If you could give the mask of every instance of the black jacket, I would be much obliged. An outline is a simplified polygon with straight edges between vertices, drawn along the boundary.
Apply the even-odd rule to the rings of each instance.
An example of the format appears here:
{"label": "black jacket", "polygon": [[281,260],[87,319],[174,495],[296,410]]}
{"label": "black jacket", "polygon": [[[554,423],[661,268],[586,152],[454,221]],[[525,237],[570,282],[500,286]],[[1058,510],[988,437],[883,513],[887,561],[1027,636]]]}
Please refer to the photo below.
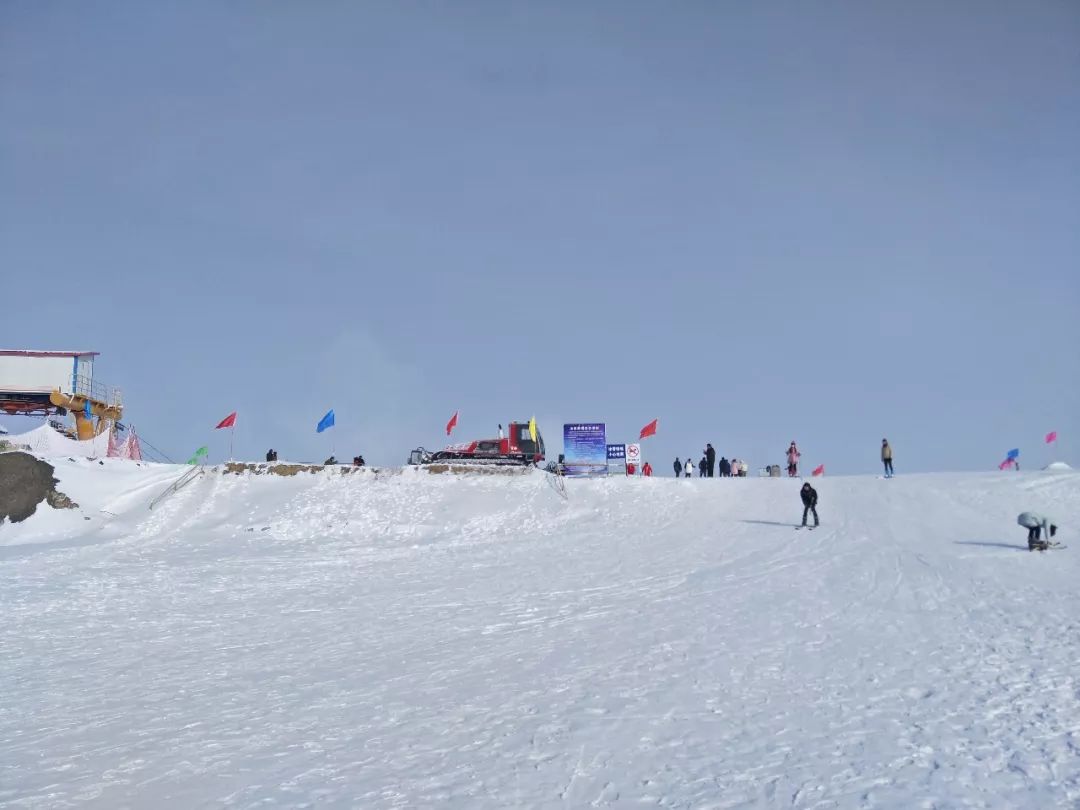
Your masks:
{"label": "black jacket", "polygon": [[806,482],[800,491],[801,500],[804,506],[812,507],[817,505],[818,499],[818,492]]}
{"label": "black jacket", "polygon": [[714,465],[716,460],[716,454],[715,449],[710,446],[706,448],[706,457],[707,463],[710,467]]}
{"label": "black jacket", "polygon": [[676,476],[679,476],[682,472],[682,464],[680,460],[676,459],[674,462],[673,466]]}

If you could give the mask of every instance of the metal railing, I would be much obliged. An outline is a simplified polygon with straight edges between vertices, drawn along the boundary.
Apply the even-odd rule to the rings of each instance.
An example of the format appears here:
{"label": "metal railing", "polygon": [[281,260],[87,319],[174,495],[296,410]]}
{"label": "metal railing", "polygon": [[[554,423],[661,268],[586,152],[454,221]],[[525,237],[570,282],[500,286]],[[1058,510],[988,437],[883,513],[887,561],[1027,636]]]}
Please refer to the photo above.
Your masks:
{"label": "metal railing", "polygon": [[194,466],[152,500],[149,506],[149,510],[153,510],[155,506],[171,495],[178,491],[190,483],[196,478],[204,474],[205,470],[202,466]]}
{"label": "metal railing", "polygon": [[121,393],[119,389],[112,388],[102,383],[95,381],[92,377],[80,374],[75,377],[73,394],[84,396],[114,406],[122,405]]}

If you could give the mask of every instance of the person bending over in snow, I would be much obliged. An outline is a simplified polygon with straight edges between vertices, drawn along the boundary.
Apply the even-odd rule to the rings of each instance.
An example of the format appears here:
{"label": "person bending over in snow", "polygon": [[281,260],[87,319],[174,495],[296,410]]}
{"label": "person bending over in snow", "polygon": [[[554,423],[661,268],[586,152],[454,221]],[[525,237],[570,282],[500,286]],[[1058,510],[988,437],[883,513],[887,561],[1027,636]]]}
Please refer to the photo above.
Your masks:
{"label": "person bending over in snow", "polygon": [[812,513],[814,518],[814,527],[819,526],[819,520],[816,508],[818,500],[818,495],[815,489],[811,486],[808,481],[801,486],[800,494],[804,509],[801,526],[806,527],[808,513]]}
{"label": "person bending over in snow", "polygon": [[[1050,541],[1056,534],[1057,528],[1052,519],[1035,512],[1024,512],[1017,517],[1017,524],[1028,529],[1028,541],[1029,551],[1038,550],[1045,550],[1050,546]],[[1046,539],[1041,539],[1041,531],[1046,531]]]}

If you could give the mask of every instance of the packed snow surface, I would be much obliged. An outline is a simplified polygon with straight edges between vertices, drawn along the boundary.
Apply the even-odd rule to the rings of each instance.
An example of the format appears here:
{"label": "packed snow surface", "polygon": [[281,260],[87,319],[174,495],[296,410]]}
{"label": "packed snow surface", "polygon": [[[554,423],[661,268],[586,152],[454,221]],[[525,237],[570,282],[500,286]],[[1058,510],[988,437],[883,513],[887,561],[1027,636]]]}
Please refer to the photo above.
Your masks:
{"label": "packed snow surface", "polygon": [[[0,527],[0,806],[13,808],[522,807],[1044,808],[1080,806],[1080,540],[1080,477],[1074,472],[817,479],[823,526],[799,531],[798,481],[761,479],[568,481],[565,501],[542,472],[521,476],[428,475],[422,472],[226,476],[210,471],[150,511],[146,505],[184,468],[77,460],[56,462],[60,485],[82,508]],[[1027,508],[1055,517],[1072,549],[1030,554],[1014,516]]]}

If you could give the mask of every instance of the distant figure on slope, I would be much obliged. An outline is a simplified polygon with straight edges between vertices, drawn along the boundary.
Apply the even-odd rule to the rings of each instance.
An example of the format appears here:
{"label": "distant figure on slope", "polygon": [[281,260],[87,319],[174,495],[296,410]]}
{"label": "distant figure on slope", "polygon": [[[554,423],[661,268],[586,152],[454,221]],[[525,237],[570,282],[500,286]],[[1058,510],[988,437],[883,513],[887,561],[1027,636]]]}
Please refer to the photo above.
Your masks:
{"label": "distant figure on slope", "polygon": [[325,462],[324,460],[324,466],[335,465],[338,463],[335,456],[331,455]]}
{"label": "distant figure on slope", "polygon": [[729,477],[731,474],[731,464],[725,457],[721,457],[719,464],[719,473],[721,477]]}
{"label": "distant figure on slope", "polygon": [[711,443],[708,443],[706,447],[707,477],[714,477],[714,474],[716,462],[716,452]]}
{"label": "distant figure on slope", "polygon": [[699,461],[698,465],[699,477],[703,478],[706,477],[707,471],[707,462],[706,457],[703,456]]}
{"label": "distant figure on slope", "polygon": [[819,526],[819,520],[816,508],[818,497],[817,491],[811,486],[809,482],[805,482],[800,491],[800,495],[804,508],[801,526],[805,527],[807,524],[807,518],[809,513],[813,514],[815,527]]}
{"label": "distant figure on slope", "polygon": [[886,438],[882,440],[881,455],[881,459],[884,465],[884,472],[886,477],[893,477],[893,451]]}
{"label": "distant figure on slope", "polygon": [[673,466],[676,479],[680,478],[682,473],[682,464],[679,458],[677,457],[674,462]]}
{"label": "distant figure on slope", "polygon": [[652,477],[652,468],[650,463],[647,460],[642,467],[642,475],[645,477]]}
{"label": "distant figure on slope", "polygon": [[357,467],[361,467],[365,466],[365,461],[361,455],[356,455],[353,460],[353,466]]}
{"label": "distant figure on slope", "polygon": [[[1035,512],[1024,512],[1017,517],[1017,524],[1028,529],[1028,541],[1029,551],[1038,550],[1045,550],[1050,546],[1050,541],[1056,534],[1057,528],[1052,519]],[[1046,530],[1046,539],[1042,539],[1040,534]]]}
{"label": "distant figure on slope", "polygon": [[685,478],[691,478],[692,476],[693,464],[692,459],[688,457],[683,467],[684,471]]}
{"label": "distant figure on slope", "polygon": [[798,462],[801,455],[797,448],[795,441],[793,440],[790,445],[787,452],[788,473],[790,477],[796,477],[798,473]]}
{"label": "distant figure on slope", "polygon": [[277,454],[275,450],[271,448],[266,454],[266,462],[273,462],[277,461]]}

